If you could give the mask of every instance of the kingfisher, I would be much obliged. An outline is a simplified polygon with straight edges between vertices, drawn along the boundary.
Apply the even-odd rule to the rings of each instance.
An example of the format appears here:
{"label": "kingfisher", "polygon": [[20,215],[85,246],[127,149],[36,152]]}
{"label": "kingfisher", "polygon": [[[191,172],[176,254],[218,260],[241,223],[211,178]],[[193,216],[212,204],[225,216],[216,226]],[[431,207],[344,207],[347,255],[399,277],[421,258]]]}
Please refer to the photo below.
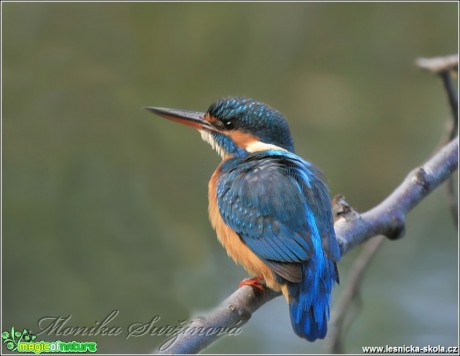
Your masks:
{"label": "kingfisher", "polygon": [[262,290],[267,287],[283,294],[289,306],[291,323],[295,334],[311,342],[326,337],[331,292],[334,285],[340,281],[336,264],[342,255],[334,232],[330,195],[322,174],[316,166],[296,155],[287,120],[280,112],[261,102],[249,98],[237,97],[225,97],[216,101],[204,112],[199,112],[157,107],[144,107],[158,116],[198,129],[203,139],[223,158],[213,174],[208,184],[209,218],[218,238],[230,257],[254,277],[243,280],[240,285],[249,285]]}

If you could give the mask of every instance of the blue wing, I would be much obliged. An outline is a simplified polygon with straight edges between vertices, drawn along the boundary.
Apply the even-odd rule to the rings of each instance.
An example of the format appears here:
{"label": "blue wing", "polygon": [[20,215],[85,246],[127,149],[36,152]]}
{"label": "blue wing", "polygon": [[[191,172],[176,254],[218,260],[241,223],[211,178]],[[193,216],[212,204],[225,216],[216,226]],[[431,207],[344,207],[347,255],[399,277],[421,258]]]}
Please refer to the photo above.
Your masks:
{"label": "blue wing", "polygon": [[330,198],[327,188],[321,179],[321,175],[317,168],[294,154],[282,151],[266,151],[254,153],[244,158],[229,159],[222,164],[217,184],[217,195],[219,210],[224,222],[232,228],[252,251],[272,268],[278,275],[291,282],[300,282],[302,278],[301,262],[309,260],[315,252],[315,246],[322,247],[328,257],[334,261],[340,259],[340,252],[333,227]]}

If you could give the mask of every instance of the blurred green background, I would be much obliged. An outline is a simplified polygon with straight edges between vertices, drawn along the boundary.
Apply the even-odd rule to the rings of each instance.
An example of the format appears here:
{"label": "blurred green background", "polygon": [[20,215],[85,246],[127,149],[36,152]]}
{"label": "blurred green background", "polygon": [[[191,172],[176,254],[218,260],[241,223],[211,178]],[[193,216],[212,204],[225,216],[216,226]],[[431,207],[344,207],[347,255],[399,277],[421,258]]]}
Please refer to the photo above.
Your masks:
{"label": "blurred green background", "polygon": [[[12,327],[39,330],[37,321],[44,316],[73,316],[67,326],[93,326],[115,309],[120,313],[109,325],[123,328],[122,336],[74,337],[40,336],[46,340],[98,341],[98,351],[110,353],[146,353],[162,343],[164,336],[125,337],[128,325],[161,316],[156,325],[172,325],[213,308],[234,290],[246,273],[227,257],[209,224],[207,214],[207,182],[220,158],[190,129],[157,118],[141,108],[147,105],[203,110],[222,95],[250,96],[270,104],[288,116],[298,154],[320,166],[328,178],[332,195],[342,193],[360,212],[372,207],[388,195],[413,167],[422,163],[436,149],[451,113],[439,78],[415,68],[416,57],[451,54],[457,51],[457,3],[88,3],[2,3],[3,16],[3,296],[2,330]],[[362,290],[363,309],[347,332],[346,351],[359,353],[365,345],[457,345],[458,332],[458,236],[448,210],[445,189],[441,187],[409,215],[405,239],[385,243],[368,272]],[[309,344],[292,333],[286,303],[280,298],[259,309],[240,335],[226,337],[205,350],[214,353],[315,353],[327,351],[324,340]],[[347,282],[347,273],[358,251],[352,251],[340,261],[341,285],[334,293],[335,301]]]}

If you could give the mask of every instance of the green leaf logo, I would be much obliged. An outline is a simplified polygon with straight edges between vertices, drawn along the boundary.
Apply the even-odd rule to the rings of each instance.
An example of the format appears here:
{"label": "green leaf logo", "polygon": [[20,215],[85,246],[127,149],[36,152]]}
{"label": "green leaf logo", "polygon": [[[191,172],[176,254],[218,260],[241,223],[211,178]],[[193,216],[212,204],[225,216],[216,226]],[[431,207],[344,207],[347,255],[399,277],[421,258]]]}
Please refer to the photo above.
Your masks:
{"label": "green leaf logo", "polygon": [[35,340],[36,336],[31,333],[30,330],[25,329],[21,332],[14,329],[14,325],[9,333],[8,331],[2,331],[2,343],[7,346],[5,347],[10,351],[17,351],[17,349],[18,343],[23,341],[25,342],[29,342]]}

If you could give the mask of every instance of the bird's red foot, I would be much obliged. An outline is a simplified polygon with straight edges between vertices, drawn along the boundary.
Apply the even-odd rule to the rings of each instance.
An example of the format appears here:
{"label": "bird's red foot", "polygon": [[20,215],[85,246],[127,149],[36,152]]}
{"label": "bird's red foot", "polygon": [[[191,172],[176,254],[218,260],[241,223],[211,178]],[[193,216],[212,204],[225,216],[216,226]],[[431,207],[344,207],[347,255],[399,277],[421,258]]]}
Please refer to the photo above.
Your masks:
{"label": "bird's red foot", "polygon": [[246,285],[250,286],[254,288],[259,292],[261,293],[264,292],[265,286],[259,282],[263,280],[263,277],[259,276],[255,276],[257,277],[250,278],[246,278],[242,280],[239,284],[239,288],[240,288]]}

